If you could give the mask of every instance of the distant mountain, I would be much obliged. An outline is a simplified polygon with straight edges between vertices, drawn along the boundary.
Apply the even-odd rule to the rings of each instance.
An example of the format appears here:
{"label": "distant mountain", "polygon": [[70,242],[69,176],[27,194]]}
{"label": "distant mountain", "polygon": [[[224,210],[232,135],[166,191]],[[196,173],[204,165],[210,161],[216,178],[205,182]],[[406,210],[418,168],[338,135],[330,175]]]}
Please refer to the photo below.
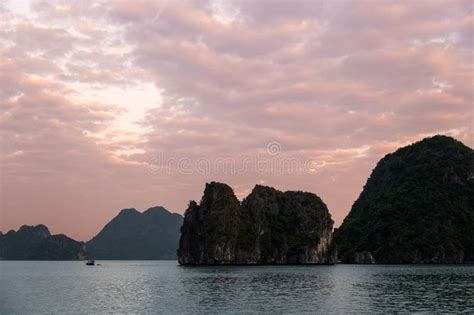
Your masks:
{"label": "distant mountain", "polygon": [[311,193],[296,191],[281,192],[273,188],[257,185],[249,196],[240,204],[231,187],[221,183],[212,182],[207,184],[200,205],[192,200],[185,214],[178,254],[178,262],[183,265],[234,264],[250,265],[261,264],[330,264],[336,261],[331,247],[333,222],[326,206],[319,197]]}
{"label": "distant mountain", "polygon": [[474,263],[474,151],[455,139],[444,136],[435,136],[400,149],[386,156],[377,164],[358,199],[355,203],[340,228],[335,231],[335,238],[338,249],[338,258],[345,263]]}
{"label": "distant mountain", "polygon": [[79,260],[86,259],[84,251],[84,243],[76,241],[64,235],[51,235],[47,227],[43,225],[31,226],[24,225],[17,231],[12,230],[5,234],[0,233],[0,260]]}
{"label": "distant mountain", "polygon": [[134,209],[124,209],[101,230],[100,233],[86,244],[86,251],[88,256],[92,259],[131,260],[142,260],[175,259],[179,241],[181,224],[183,219],[181,215],[172,213],[162,207],[155,207],[149,209],[142,213]]}

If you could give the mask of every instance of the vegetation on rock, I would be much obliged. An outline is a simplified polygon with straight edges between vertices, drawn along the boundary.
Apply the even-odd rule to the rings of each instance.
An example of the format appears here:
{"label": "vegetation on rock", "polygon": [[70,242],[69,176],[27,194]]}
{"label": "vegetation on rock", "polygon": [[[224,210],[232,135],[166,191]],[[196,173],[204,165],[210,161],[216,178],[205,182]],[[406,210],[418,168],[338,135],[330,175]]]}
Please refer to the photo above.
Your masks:
{"label": "vegetation on rock", "polygon": [[376,166],[357,200],[340,228],[335,231],[335,239],[338,249],[338,257],[341,262],[348,263],[452,263],[474,262],[474,151],[470,148],[452,138],[444,136],[435,136],[400,149],[394,153],[386,155]]}
{"label": "vegetation on rock", "polygon": [[249,196],[240,204],[230,187],[224,184],[213,182],[207,184],[200,205],[192,201],[186,211],[178,255],[180,264],[301,264],[334,263],[334,257],[331,245],[333,222],[325,204],[314,194],[302,192],[281,192],[272,188],[257,185]]}

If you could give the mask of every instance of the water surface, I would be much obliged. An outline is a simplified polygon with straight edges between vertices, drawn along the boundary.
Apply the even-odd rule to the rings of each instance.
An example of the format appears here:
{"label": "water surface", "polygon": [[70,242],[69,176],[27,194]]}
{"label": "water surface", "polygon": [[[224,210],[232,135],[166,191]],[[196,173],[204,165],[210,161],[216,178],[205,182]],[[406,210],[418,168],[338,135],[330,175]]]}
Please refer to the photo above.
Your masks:
{"label": "water surface", "polygon": [[474,312],[474,265],[378,266],[356,265],[316,266],[200,267],[181,267],[174,261],[103,261],[101,266],[87,267],[84,262],[40,262],[0,261],[0,314],[23,313],[100,313],[104,312],[177,313],[247,313],[251,312],[268,313],[292,313],[391,312],[395,311],[414,312]]}

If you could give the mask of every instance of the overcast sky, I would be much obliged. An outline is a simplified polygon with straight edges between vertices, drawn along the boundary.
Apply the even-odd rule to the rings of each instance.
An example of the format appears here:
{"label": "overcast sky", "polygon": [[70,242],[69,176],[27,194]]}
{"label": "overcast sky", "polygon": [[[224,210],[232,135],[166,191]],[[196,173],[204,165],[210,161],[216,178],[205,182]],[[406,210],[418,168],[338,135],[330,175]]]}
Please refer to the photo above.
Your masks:
{"label": "overcast sky", "polygon": [[0,2],[0,30],[1,230],[17,229],[23,224],[46,224],[53,233],[63,233],[80,240],[88,240],[122,208],[134,207],[140,210],[159,204],[174,212],[183,213],[190,199],[200,200],[205,182],[216,180],[231,185],[239,198],[245,197],[257,183],[285,190],[303,190],[317,193],[328,206],[337,226],[347,214],[379,158],[399,147],[435,134],[450,135],[473,147],[473,6],[472,1],[222,1],[37,1],[27,2],[10,0]]}

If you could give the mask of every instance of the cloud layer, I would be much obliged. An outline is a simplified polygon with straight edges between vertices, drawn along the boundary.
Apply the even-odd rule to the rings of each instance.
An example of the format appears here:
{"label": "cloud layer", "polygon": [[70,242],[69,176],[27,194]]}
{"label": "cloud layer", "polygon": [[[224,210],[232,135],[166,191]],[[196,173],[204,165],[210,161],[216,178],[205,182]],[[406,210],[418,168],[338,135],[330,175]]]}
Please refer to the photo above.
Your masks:
{"label": "cloud layer", "polygon": [[[20,4],[8,1],[1,4],[0,50],[1,162],[2,186],[0,230],[5,231],[23,224],[46,223],[54,232],[66,233],[83,240],[88,239],[122,207],[144,208],[159,204],[182,214],[189,199],[199,198],[205,181],[215,180],[228,182],[242,198],[259,182],[283,189],[315,191],[327,203],[338,225],[344,218],[377,160],[398,147],[437,133],[452,135],[473,147],[473,14],[471,1],[376,2],[372,1],[301,1],[185,1],[97,1],[93,2],[35,1]],[[239,166],[256,157],[286,165],[284,161],[306,165],[300,172],[251,167],[237,174],[220,168],[222,159]],[[267,144],[276,141],[281,149],[275,157],[267,153]],[[196,171],[196,164],[213,168],[208,172]]]}

